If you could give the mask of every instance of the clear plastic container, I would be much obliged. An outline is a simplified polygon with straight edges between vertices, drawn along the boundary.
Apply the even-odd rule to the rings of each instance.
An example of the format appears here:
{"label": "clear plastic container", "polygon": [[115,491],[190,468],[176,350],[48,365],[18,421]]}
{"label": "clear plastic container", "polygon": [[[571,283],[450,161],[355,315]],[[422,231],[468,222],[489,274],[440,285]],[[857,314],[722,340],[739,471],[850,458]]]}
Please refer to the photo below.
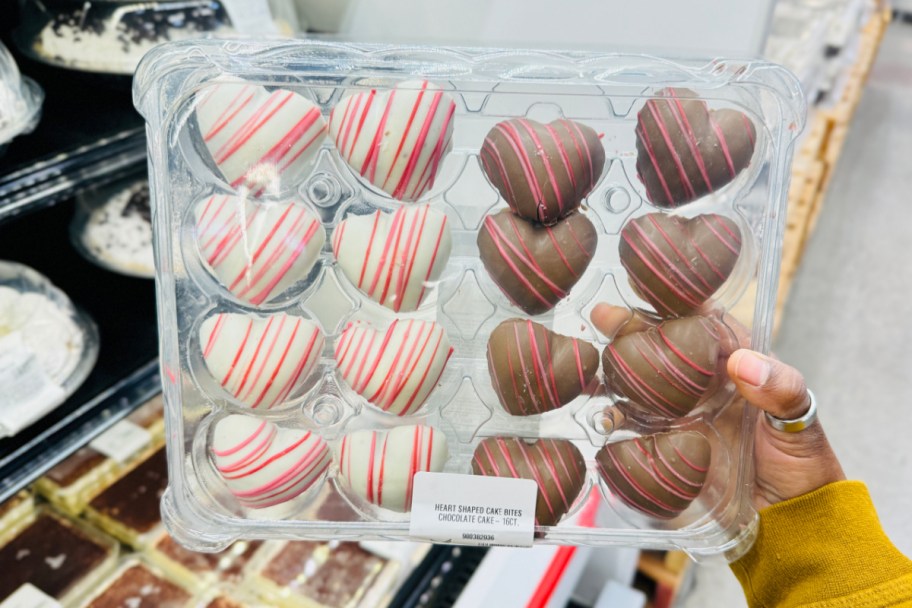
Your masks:
{"label": "clear plastic container", "polygon": [[4,45],[0,42],[0,155],[4,152],[8,144],[14,137],[31,131],[37,125],[44,97],[44,93],[37,83],[30,79],[21,75],[17,66],[12,56]]}
{"label": "clear plastic container", "polygon": [[[524,476],[546,478],[537,505],[564,503],[538,519],[535,542],[684,549],[692,555],[739,554],[752,542],[757,518],[750,505],[754,410],[744,406],[722,369],[741,332],[726,312],[751,293],[752,322],[743,343],[769,350],[792,144],[803,127],[805,106],[797,79],[780,67],[760,61],[675,61],[652,57],[595,53],[352,45],[302,41],[271,43],[213,41],[162,46],[145,57],[134,80],[134,102],[147,121],[170,481],[162,503],[163,518],[175,538],[197,550],[219,550],[238,538],[409,538],[409,469],[460,474],[491,473],[476,457],[497,437],[566,439],[575,448],[540,441]],[[632,496],[612,458],[638,444],[624,441],[664,432],[658,456],[645,464],[652,478],[675,476],[689,487],[664,489],[678,498]],[[312,475],[296,469],[243,486],[251,444],[273,450],[306,445]],[[384,499],[357,480],[369,472],[371,430],[394,438],[374,461],[387,465]],[[610,528],[582,526],[574,516],[588,497],[617,512],[624,525]],[[624,337],[605,336],[589,318],[598,301],[625,308]],[[672,275],[690,316],[675,329],[632,331],[681,314],[682,301],[657,296]],[[531,352],[522,331],[538,339],[546,328],[579,341],[539,340],[554,351]],[[259,358],[254,343],[272,353],[277,343],[295,364],[290,372],[283,358]],[[509,382],[538,382],[539,398],[510,391]],[[682,411],[663,411],[649,396],[658,389]],[[581,460],[560,473],[553,463],[576,449]],[[624,369],[645,372],[651,365],[665,373],[640,383]],[[534,365],[509,367],[511,343]],[[388,252],[389,273],[377,269],[381,255],[364,253],[369,245]],[[564,405],[537,415],[527,408],[553,398]],[[686,242],[689,234],[714,242],[714,254]],[[654,468],[673,446],[672,472]],[[339,508],[319,509],[319,500],[339,494]],[[521,219],[504,204],[507,195],[521,211],[538,219]],[[646,247],[661,250],[646,263],[636,255]],[[659,149],[674,130],[676,153]],[[489,340],[502,321],[508,338]],[[638,145],[638,114],[648,126]],[[379,359],[361,346],[381,344]],[[320,140],[319,117],[332,125]],[[533,449],[506,438],[513,450]],[[695,257],[677,255],[691,246]]]}

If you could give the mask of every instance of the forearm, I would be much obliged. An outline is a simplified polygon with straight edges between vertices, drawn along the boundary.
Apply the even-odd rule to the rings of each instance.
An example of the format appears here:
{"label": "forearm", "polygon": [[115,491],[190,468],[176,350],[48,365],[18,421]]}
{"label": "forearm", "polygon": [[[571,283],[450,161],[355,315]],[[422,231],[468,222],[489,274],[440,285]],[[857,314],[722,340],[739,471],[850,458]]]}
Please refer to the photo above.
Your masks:
{"label": "forearm", "polygon": [[867,490],[861,482],[848,481],[833,483],[811,493],[775,505],[761,511],[759,534],[756,543],[746,555],[730,566],[741,583],[751,608],[787,608],[803,606],[818,608],[868,608],[912,604],[912,562],[900,553],[883,532]]}

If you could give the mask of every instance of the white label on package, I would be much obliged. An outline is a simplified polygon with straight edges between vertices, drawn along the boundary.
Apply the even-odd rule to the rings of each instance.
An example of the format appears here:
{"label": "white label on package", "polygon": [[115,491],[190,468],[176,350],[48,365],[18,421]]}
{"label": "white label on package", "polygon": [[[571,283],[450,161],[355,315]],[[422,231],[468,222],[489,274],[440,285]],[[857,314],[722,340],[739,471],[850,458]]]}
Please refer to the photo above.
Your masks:
{"label": "white label on package", "polygon": [[279,31],[273,20],[269,5],[267,0],[223,0],[222,4],[228,15],[235,30],[243,34],[277,35]]}
{"label": "white label on package", "polygon": [[90,442],[89,447],[120,463],[124,463],[151,443],[152,437],[148,431],[140,426],[128,420],[121,420]]}
{"label": "white label on package", "polygon": [[501,546],[530,547],[533,543],[537,485],[533,480],[442,473],[420,472],[415,475],[409,535],[413,538],[442,543],[483,546]]}
{"label": "white label on package", "polygon": [[55,600],[30,583],[26,583],[21,586],[16,591],[0,604],[0,608],[62,608],[60,603]]}
{"label": "white label on package", "polygon": [[0,437],[15,434],[61,403],[65,398],[65,391],[50,379],[31,350],[23,343],[20,332],[14,332],[0,338]]}

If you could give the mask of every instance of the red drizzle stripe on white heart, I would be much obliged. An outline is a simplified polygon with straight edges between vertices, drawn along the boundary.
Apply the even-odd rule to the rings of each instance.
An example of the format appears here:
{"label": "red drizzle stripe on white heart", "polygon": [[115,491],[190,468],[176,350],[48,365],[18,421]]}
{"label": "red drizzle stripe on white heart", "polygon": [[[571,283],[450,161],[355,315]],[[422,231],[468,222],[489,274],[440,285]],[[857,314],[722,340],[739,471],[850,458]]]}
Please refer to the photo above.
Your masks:
{"label": "red drizzle stripe on white heart", "polygon": [[[336,345],[335,354],[337,365],[343,377],[352,388],[380,409],[400,415],[406,415],[419,409],[439,379],[452,352],[444,328],[433,322],[397,319],[382,334],[363,324],[353,323],[345,329]],[[408,387],[409,382],[414,382],[414,386]]]}
{"label": "red drizzle stripe on white heart", "polygon": [[[385,223],[385,215],[380,211],[374,212],[372,225],[360,264],[360,271],[357,278],[350,276],[349,266],[345,265],[346,272],[359,289],[372,299],[391,308],[397,312],[417,309],[433,276],[444,236],[448,236],[447,215],[431,210],[428,204],[417,207],[401,207],[394,212],[387,231],[380,230],[381,223]],[[350,250],[358,252],[365,246],[362,240],[365,236],[359,231],[347,231],[350,221],[363,222],[363,218],[342,221],[334,232],[332,245],[335,258],[343,260]],[[433,230],[439,222],[436,232],[429,232],[426,228]]]}
{"label": "red drizzle stripe on white heart", "polygon": [[[418,199],[432,187],[441,161],[452,143],[452,121],[455,111],[455,103],[444,92],[430,88],[430,82],[422,81],[421,86],[411,103],[399,99],[410,99],[412,91],[393,89],[386,95],[382,107],[378,110],[375,102],[384,97],[375,90],[347,97],[331,114],[330,123],[339,118],[335,134],[336,145],[342,157],[361,175],[394,198],[409,201]],[[389,121],[407,115],[401,135],[396,142],[384,140],[399,135],[387,126]],[[368,140],[363,157],[358,156],[360,141]],[[384,176],[377,173],[382,162],[389,166]],[[369,120],[374,112],[379,112],[379,119],[375,123]],[[397,181],[391,182],[397,171],[401,171]],[[373,132],[367,132],[367,125],[372,125]],[[440,123],[436,130],[434,123]]]}
{"label": "red drizzle stripe on white heart", "polygon": [[259,305],[277,295],[276,288],[284,279],[315,236],[323,234],[321,222],[303,206],[285,205],[284,211],[274,218],[272,225],[262,226],[264,234],[259,234],[261,223],[257,216],[266,215],[265,207],[228,195],[214,195],[203,203],[203,209],[197,220],[197,237],[202,255],[209,267],[225,280],[225,287],[238,297],[255,305]]}
{"label": "red drizzle stripe on white heart", "polygon": [[263,508],[284,502],[317,485],[327,471],[331,461],[331,453],[325,441],[313,432],[279,428],[273,423],[248,417],[233,415],[221,421],[216,427],[212,450],[216,469],[232,493],[242,505],[251,508]]}
{"label": "red drizzle stripe on white heart", "polygon": [[260,508],[282,503],[306,490],[318,480],[329,467],[331,456],[328,446],[310,431],[283,450],[275,454],[267,453],[239,471],[231,474],[221,471],[227,482],[241,480],[259,475],[263,478],[255,480],[260,484],[250,489],[231,491],[241,503],[249,507]]}
{"label": "red drizzle stripe on white heart", "polygon": [[[223,111],[215,120],[212,125],[206,132],[202,134],[204,141],[210,141],[215,137],[235,119],[244,109],[249,107],[255,96],[255,87],[248,85],[237,87],[237,92]],[[218,93],[218,91],[222,85],[217,85],[210,93],[204,96],[199,106],[201,109],[207,106]]]}
{"label": "red drizzle stripe on white heart", "polygon": [[317,362],[324,343],[323,335],[317,326],[303,319],[282,314],[274,315],[264,321],[236,314],[224,313],[216,315],[211,332],[206,340],[203,355],[211,370],[214,363],[210,360],[218,352],[232,353],[231,361],[219,382],[235,398],[253,408],[271,408],[287,400],[291,392],[310,374]]}
{"label": "red drizzle stripe on white heart", "polygon": [[[390,496],[390,492],[400,490],[397,486],[391,489],[385,483],[388,473],[400,479],[400,470],[405,469],[407,482],[401,490],[405,493],[401,500],[405,510],[409,510],[411,506],[415,473],[432,470],[432,460],[435,441],[435,431],[433,427],[417,425],[411,428],[410,438],[406,444],[400,436],[398,444],[394,445],[390,442],[392,431],[364,431],[370,434],[370,441],[366,451],[367,462],[358,463],[365,455],[354,453],[355,445],[350,436],[344,436],[341,447],[339,462],[340,470],[350,485],[352,481],[352,466],[358,467],[363,464],[365,472],[363,488],[351,488],[369,502],[378,506],[394,508],[399,501],[400,496]],[[384,500],[384,489],[388,490]]]}
{"label": "red drizzle stripe on white heart", "polygon": [[[222,170],[232,187],[246,185],[254,190],[254,197],[265,192],[269,180],[279,176],[293,166],[296,160],[306,153],[315,151],[326,131],[326,124],[319,109],[291,91],[277,90],[258,100],[259,86],[228,84],[216,86],[204,93],[197,112],[204,110],[220,95],[231,95],[231,99],[202,134],[203,139],[209,146],[214,161]],[[271,172],[263,172],[255,168],[264,166],[271,167]],[[224,86],[227,93],[220,92]]]}

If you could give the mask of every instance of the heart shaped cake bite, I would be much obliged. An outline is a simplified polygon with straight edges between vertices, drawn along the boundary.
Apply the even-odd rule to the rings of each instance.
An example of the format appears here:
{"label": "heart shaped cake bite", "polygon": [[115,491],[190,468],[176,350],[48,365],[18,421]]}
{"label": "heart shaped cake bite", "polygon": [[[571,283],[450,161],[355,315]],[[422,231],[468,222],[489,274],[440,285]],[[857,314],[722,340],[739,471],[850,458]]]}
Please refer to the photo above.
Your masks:
{"label": "heart shaped cake bite", "polygon": [[262,87],[237,81],[230,81],[207,86],[197,94],[196,117],[202,139],[214,162],[232,188],[246,186],[256,197],[266,191],[277,192],[287,189],[300,180],[315,157],[326,134],[326,124],[318,107],[301,95],[282,89],[268,91]]}
{"label": "heart shaped cake bite", "polygon": [[451,235],[446,214],[425,204],[414,207],[401,207],[391,214],[378,211],[370,215],[348,217],[337,226],[333,234],[332,243],[333,252],[344,274],[361,291],[373,300],[397,312],[407,312],[417,310],[424,297],[444,270],[451,251]]}
{"label": "heart shaped cake bite", "polygon": [[636,133],[637,160],[636,165],[639,179],[644,184],[649,200],[658,207],[673,208],[697,199],[726,185],[750,164],[756,143],[756,132],[753,122],[742,112],[731,109],[710,110],[705,101],[696,98],[691,90],[670,88],[662,90],[657,98],[648,100],[638,114]]}
{"label": "heart shaped cake bite", "polygon": [[487,359],[493,385],[501,403],[509,414],[521,416],[539,414],[559,408],[568,403],[590,387],[598,369],[599,355],[595,347],[587,342],[555,333],[539,323],[522,319],[510,319],[499,324],[488,338]]}
{"label": "heart shaped cake bite", "polygon": [[482,440],[475,450],[472,461],[473,472],[477,475],[531,479],[539,485],[536,506],[536,525],[551,526],[557,524],[573,505],[585,483],[586,469],[582,454],[570,441],[559,439],[539,439],[531,443],[517,437],[493,437]]}
{"label": "heart shaped cake bite", "polygon": [[398,200],[415,201],[433,187],[437,172],[444,158],[451,149],[455,101],[438,86],[427,81],[407,81],[390,90],[380,91],[374,89],[350,95],[339,102],[331,113],[329,129],[340,155],[352,169],[376,187]]}
{"label": "heart shaped cake bite", "polygon": [[447,437],[430,426],[414,425],[394,428],[388,432],[369,430],[355,432],[345,436],[339,449],[339,481],[353,493],[367,502],[386,509],[402,512],[411,510],[413,482],[414,475],[419,472],[440,472],[448,459]]}
{"label": "heart shaped cake bite", "polygon": [[264,317],[245,314],[223,313],[208,317],[200,326],[200,342],[204,362],[210,373],[235,400],[251,408],[269,409],[299,396],[295,393],[304,383],[318,362],[324,345],[324,336],[318,327],[309,320],[280,313]]}
{"label": "heart shaped cake bite", "polygon": [[710,320],[703,317],[686,317],[669,321],[643,331],[630,333],[617,338],[603,351],[603,366],[607,387],[620,397],[652,414],[670,418],[686,416],[707,396],[714,383],[717,370],[720,336]]}
{"label": "heart shaped cake bite", "polygon": [[715,214],[699,215],[691,219],[653,212],[629,222],[622,231],[619,249],[621,263],[627,271],[630,284],[641,297],[652,305],[659,314],[665,316],[691,314],[707,302],[729,277],[740,255],[742,242],[740,229],[731,219]]}
{"label": "heart shaped cake bite", "polygon": [[195,234],[202,259],[209,270],[227,290],[243,302],[257,306],[268,303],[279,296],[294,284],[306,278],[316,262],[326,239],[325,229],[319,219],[304,206],[292,203],[260,203],[229,195],[215,195],[198,202],[195,208],[196,229]]}
{"label": "heart shaped cake bite", "polygon": [[491,278],[514,304],[528,314],[540,314],[548,311],[569,294],[570,288],[579,281],[589,264],[596,250],[598,236],[595,228],[585,215],[574,213],[553,226],[546,226],[526,220],[504,209],[498,213],[486,216],[477,238],[480,257]]}
{"label": "heart shaped cake bite", "polygon": [[711,460],[711,448],[709,442],[700,434],[692,431],[663,433],[631,439],[608,444],[601,448],[596,456],[598,472],[613,494],[630,507],[655,518],[670,519],[680,514],[698,497],[705,483]]}
{"label": "heart shaped cake bite", "polygon": [[243,506],[250,508],[263,508],[283,503],[321,485],[332,459],[331,452],[324,440],[312,431],[279,427],[271,422],[251,416],[230,415],[218,420],[213,431],[210,449],[216,470],[231,492]]}
{"label": "heart shaped cake bite", "polygon": [[350,323],[344,330],[335,347],[335,358],[341,376],[355,391],[381,410],[400,416],[412,414],[419,410],[437,384],[453,351],[445,330],[441,325],[429,321],[396,319],[386,330],[377,330],[362,322]]}
{"label": "heart shaped cake bite", "polygon": [[532,120],[520,118],[507,120],[497,123],[486,136],[480,152],[481,165],[488,178],[514,212],[527,219],[546,224],[551,224],[575,211],[600,178],[605,160],[605,153],[597,133],[587,125],[561,118],[545,125]]}

